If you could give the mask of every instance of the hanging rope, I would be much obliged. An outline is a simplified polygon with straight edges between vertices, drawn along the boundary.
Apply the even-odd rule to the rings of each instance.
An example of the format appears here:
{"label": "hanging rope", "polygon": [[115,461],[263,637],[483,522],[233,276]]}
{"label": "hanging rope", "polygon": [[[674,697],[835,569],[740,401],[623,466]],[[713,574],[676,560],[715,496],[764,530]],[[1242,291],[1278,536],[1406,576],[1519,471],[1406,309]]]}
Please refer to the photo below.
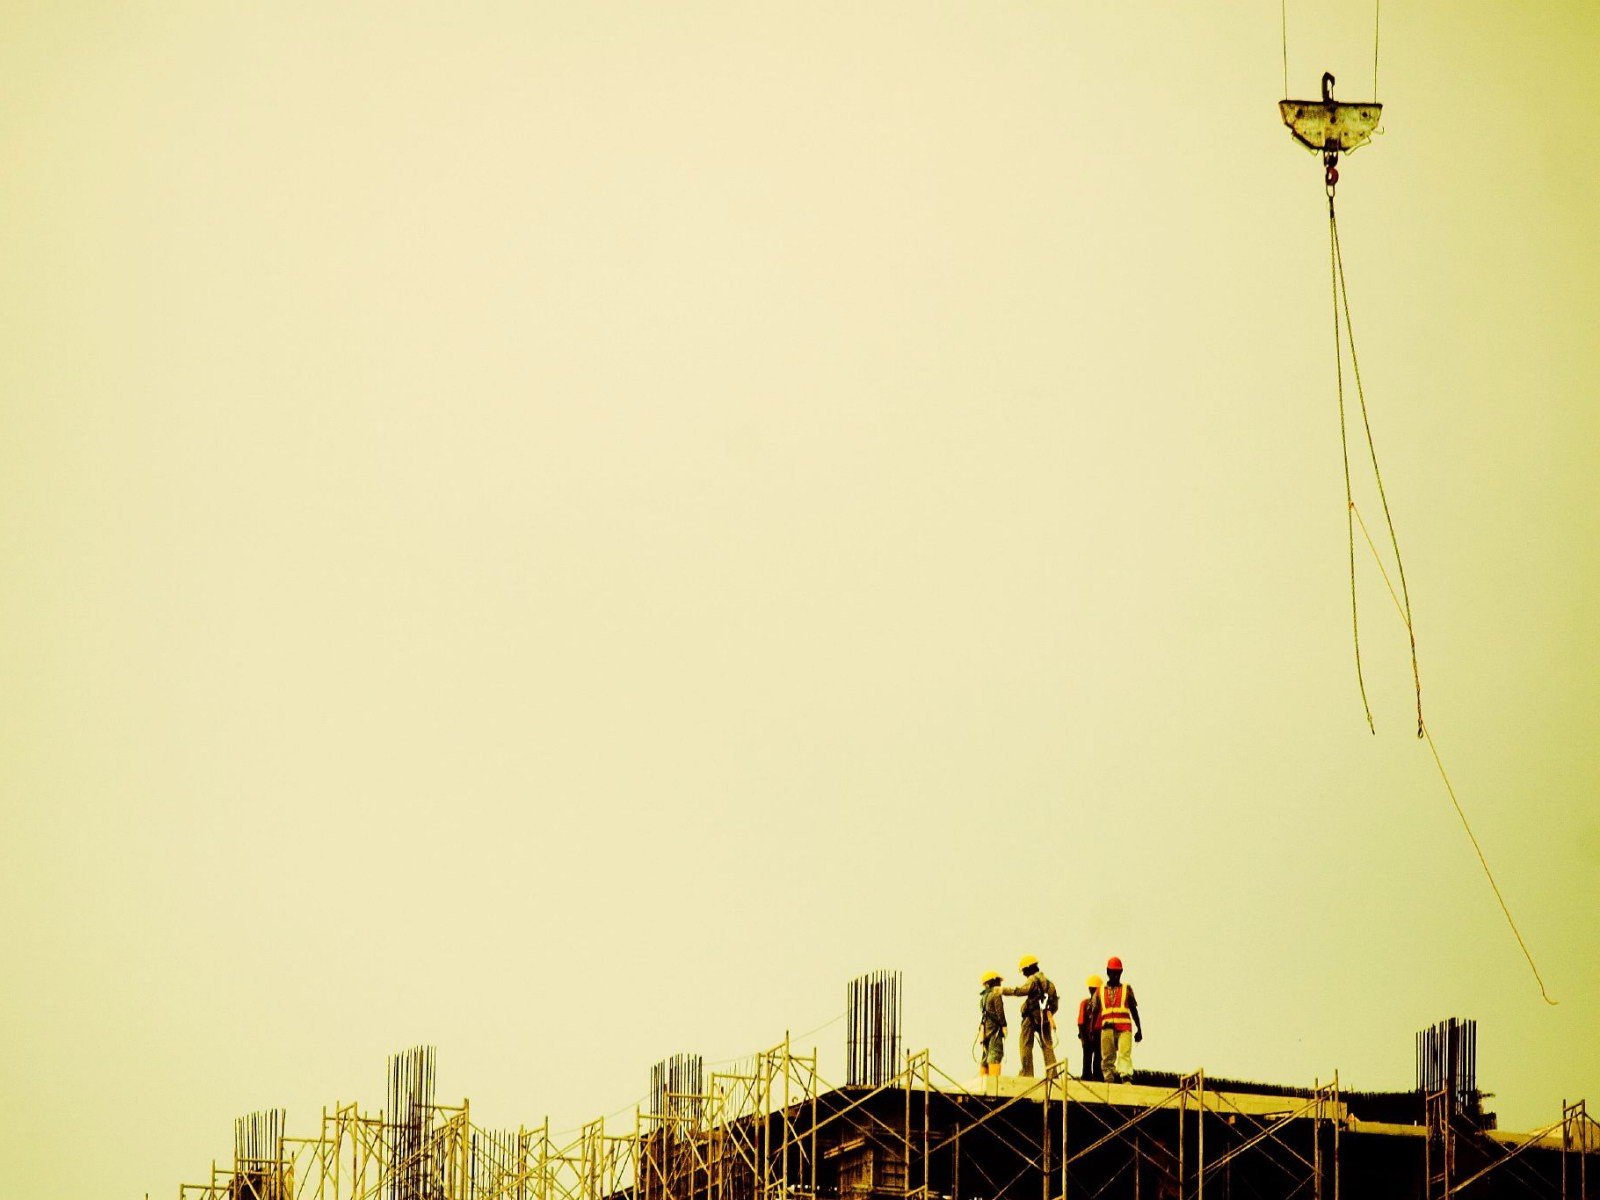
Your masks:
{"label": "hanging rope", "polygon": [[[1425,737],[1419,670],[1413,620],[1402,556],[1377,456],[1359,368],[1332,194],[1330,184],[1329,207],[1330,239],[1336,295],[1335,299],[1336,353],[1338,349],[1338,324],[1342,312],[1344,330],[1347,337],[1365,438],[1400,582],[1400,594],[1408,636],[1415,695],[1418,739]],[[1345,438],[1345,415],[1341,359],[1338,378],[1342,442]],[[1353,529],[1350,529],[1352,608],[1355,608],[1354,554]],[[1345,468],[1347,503],[1351,502],[1347,445],[1345,451]],[[1358,677],[1359,673],[1359,640],[1357,642]],[[1370,708],[1367,715],[1371,725]]]}
{"label": "hanging rope", "polygon": [[[1544,1002],[1553,1006],[1559,1003],[1550,997],[1530,951],[1519,930],[1460,802],[1430,731],[1424,727],[1423,734],[1444,786],[1517,943],[1529,965]],[[1359,509],[1352,504],[1353,512],[1402,622],[1409,624],[1407,614]]]}
{"label": "hanging rope", "polygon": [[1553,1006],[1559,1003],[1549,996],[1533,958],[1514,920],[1455,792],[1430,732],[1424,728],[1424,735],[1448,794],[1464,828],[1511,930],[1531,969],[1544,1001]]}
{"label": "hanging rope", "polygon": [[[1348,556],[1354,659],[1359,691],[1369,731],[1375,735],[1375,725],[1365,687],[1361,656],[1355,567],[1354,519],[1355,507],[1352,492],[1342,365],[1343,355],[1340,321],[1339,293],[1340,275],[1337,238],[1332,195],[1332,182],[1329,186],[1330,270],[1332,287],[1338,409],[1346,503]],[[1334,168],[1330,165],[1327,170],[1335,181]]]}

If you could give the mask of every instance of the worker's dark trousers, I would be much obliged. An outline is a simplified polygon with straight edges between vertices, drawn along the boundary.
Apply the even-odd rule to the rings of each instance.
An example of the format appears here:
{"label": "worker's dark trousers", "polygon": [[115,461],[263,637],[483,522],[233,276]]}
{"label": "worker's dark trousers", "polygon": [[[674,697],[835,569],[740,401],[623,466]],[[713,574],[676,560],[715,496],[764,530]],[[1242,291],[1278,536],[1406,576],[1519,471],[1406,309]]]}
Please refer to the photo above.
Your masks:
{"label": "worker's dark trousers", "polygon": [[1087,1080],[1099,1080],[1101,1075],[1101,1066],[1099,1036],[1096,1032],[1089,1039],[1081,1041],[1083,1052],[1083,1066],[1080,1078]]}
{"label": "worker's dark trousers", "polygon": [[1020,1037],[1021,1075],[1027,1077],[1034,1076],[1034,1044],[1036,1036],[1041,1046],[1047,1074],[1055,1064],[1056,1058],[1053,1046],[1052,1032],[1047,1023],[1038,1027],[1029,1021],[1024,1021],[1021,1026]]}

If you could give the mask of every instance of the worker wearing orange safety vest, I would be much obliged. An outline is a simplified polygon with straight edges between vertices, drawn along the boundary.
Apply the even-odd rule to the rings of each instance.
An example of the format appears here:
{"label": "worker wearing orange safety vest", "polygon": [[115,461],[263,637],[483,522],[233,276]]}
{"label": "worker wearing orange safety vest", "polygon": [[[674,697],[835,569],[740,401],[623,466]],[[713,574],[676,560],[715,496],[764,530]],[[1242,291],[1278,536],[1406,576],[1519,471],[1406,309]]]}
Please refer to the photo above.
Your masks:
{"label": "worker wearing orange safety vest", "polygon": [[1100,1054],[1103,1077],[1106,1082],[1131,1082],[1133,1078],[1132,1051],[1133,1044],[1142,1040],[1142,1025],[1133,989],[1121,981],[1123,965],[1119,957],[1112,956],[1106,964],[1107,978],[1099,993]]}
{"label": "worker wearing orange safety vest", "polygon": [[1078,1003],[1077,1028],[1083,1056],[1081,1078],[1087,1080],[1097,1080],[1101,1078],[1098,994],[1103,982],[1098,974],[1087,977],[1088,995]]}

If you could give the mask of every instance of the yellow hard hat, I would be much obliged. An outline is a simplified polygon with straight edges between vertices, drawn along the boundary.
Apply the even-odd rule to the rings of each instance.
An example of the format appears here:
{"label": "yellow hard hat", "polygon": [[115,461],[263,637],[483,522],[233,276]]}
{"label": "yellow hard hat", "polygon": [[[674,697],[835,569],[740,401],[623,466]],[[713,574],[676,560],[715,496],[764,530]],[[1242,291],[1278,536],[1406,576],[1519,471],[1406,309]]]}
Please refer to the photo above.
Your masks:
{"label": "yellow hard hat", "polygon": [[1031,967],[1037,967],[1038,961],[1036,957],[1032,955],[1025,955],[1020,958],[1018,965],[1018,970],[1025,970]]}
{"label": "yellow hard hat", "polygon": [[988,970],[981,973],[980,982],[986,985],[992,982],[998,982],[1003,978],[1000,972],[993,970]]}
{"label": "yellow hard hat", "polygon": [[1100,975],[1092,974],[1087,977],[1087,987],[1097,989],[1103,986],[1103,981]]}

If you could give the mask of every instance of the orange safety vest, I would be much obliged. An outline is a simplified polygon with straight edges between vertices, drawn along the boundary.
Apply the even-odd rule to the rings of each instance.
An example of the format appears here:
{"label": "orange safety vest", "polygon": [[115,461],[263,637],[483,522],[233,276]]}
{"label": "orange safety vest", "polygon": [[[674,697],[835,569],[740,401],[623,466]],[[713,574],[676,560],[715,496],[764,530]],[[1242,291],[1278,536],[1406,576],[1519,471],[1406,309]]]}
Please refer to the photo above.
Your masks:
{"label": "orange safety vest", "polygon": [[1124,984],[1114,985],[1106,984],[1100,990],[1100,1027],[1129,1032],[1133,1029],[1132,1015],[1129,1005],[1132,995],[1131,986]]}

